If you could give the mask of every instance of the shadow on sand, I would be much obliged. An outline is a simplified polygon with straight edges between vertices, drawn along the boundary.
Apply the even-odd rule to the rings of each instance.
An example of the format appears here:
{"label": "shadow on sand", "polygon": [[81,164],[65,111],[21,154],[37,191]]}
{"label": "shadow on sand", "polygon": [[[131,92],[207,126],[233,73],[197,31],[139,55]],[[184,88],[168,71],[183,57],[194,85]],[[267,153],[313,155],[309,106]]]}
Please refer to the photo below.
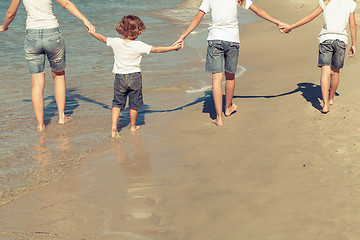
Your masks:
{"label": "shadow on sand", "polygon": [[[321,86],[313,83],[304,82],[297,84],[297,88],[291,91],[285,93],[272,95],[262,95],[256,96],[252,95],[244,96],[234,96],[234,99],[239,98],[247,99],[256,98],[275,98],[290,95],[299,92],[307,102],[311,103],[314,108],[318,110],[322,110],[321,103],[322,98],[321,93]],[[145,115],[153,113],[162,113],[178,111],[197,104],[203,102],[203,113],[208,113],[211,119],[216,119],[216,113],[211,90],[204,92],[204,96],[200,97],[192,102],[172,109],[160,110],[152,110],[149,105],[145,105],[142,109],[139,110],[136,125],[145,125]],[[65,115],[71,116],[76,108],[80,105],[79,100],[98,105],[105,109],[111,110],[111,106],[89,98],[77,93],[78,88],[72,88],[66,90],[66,98]],[[45,124],[48,124],[55,115],[57,115],[57,108],[54,94],[45,98],[45,100],[51,100],[51,102],[45,106],[44,113]],[[129,109],[121,111],[121,116],[119,120],[118,126],[120,130],[130,124],[130,120]],[[225,104],[225,97],[224,95],[223,103]],[[32,100],[22,100],[28,102]],[[336,97],[340,94],[336,93]]]}
{"label": "shadow on sand", "polygon": [[[297,83],[297,88],[291,91],[284,93],[280,94],[268,95],[262,95],[256,96],[252,95],[244,96],[234,96],[234,99],[239,98],[245,99],[258,98],[275,98],[290,95],[295,93],[300,92],[303,97],[307,102],[311,103],[314,108],[320,111],[322,109],[321,102],[322,98],[321,93],[321,89],[320,85],[317,85],[313,83],[307,82]],[[201,97],[192,102],[182,106],[173,109],[163,110],[149,110],[149,108],[143,111],[143,113],[168,112],[176,111],[181,110],[187,107],[203,102],[203,113],[208,113],[211,119],[216,119],[216,113],[213,99],[211,90],[204,92],[204,96]],[[225,95],[223,98],[223,109],[225,106]],[[336,93],[336,97],[340,94]]]}

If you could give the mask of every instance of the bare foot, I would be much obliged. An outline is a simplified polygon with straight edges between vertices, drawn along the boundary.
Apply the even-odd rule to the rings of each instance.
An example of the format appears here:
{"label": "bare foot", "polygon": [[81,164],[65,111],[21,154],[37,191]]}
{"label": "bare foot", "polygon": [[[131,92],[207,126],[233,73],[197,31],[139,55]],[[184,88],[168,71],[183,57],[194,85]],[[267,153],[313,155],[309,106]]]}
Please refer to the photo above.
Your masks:
{"label": "bare foot", "polygon": [[324,106],[322,110],[321,109],[321,113],[326,114],[329,112],[329,106]]}
{"label": "bare foot", "polygon": [[121,137],[117,130],[116,131],[112,131],[111,134],[111,138],[121,138]]}
{"label": "bare foot", "polygon": [[223,121],[218,119],[214,119],[216,120],[212,120],[212,124],[213,123],[218,126],[222,126],[223,125]]}
{"label": "bare foot", "polygon": [[45,126],[42,122],[42,124],[38,124],[37,128],[38,132],[43,132],[45,130]]}
{"label": "bare foot", "polygon": [[333,105],[335,103],[334,99],[330,99],[329,101],[329,105]]}
{"label": "bare foot", "polygon": [[135,126],[130,128],[131,133],[132,132],[135,132],[139,130],[141,127],[142,126],[139,126],[135,125]]}
{"label": "bare foot", "polygon": [[236,105],[232,103],[230,107],[229,108],[225,110],[225,116],[228,117],[232,115],[232,114],[236,112],[237,108],[237,107]]}
{"label": "bare foot", "polygon": [[64,115],[66,116],[62,119],[59,119],[59,123],[58,121],[59,124],[64,124],[68,122],[72,119],[71,117]]}

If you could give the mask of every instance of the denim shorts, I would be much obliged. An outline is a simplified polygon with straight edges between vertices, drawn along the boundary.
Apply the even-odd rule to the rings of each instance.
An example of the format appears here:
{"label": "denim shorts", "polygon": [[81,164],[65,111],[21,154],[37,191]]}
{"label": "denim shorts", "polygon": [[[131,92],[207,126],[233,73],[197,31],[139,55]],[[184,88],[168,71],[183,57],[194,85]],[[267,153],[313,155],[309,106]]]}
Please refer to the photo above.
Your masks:
{"label": "denim shorts", "polygon": [[326,66],[330,66],[336,69],[340,69],[343,68],[346,49],[347,46],[345,42],[338,40],[327,40],[319,44],[319,56],[318,65],[319,67]]}
{"label": "denim shorts", "polygon": [[66,66],[65,51],[65,45],[60,32],[60,28],[52,28],[48,29],[26,29],[25,44],[24,48],[25,50],[26,58],[30,74],[43,73],[45,68],[45,57],[47,57],[50,64],[50,66],[53,71],[60,71],[64,70]]}
{"label": "denim shorts", "polygon": [[142,76],[140,71],[135,73],[125,74],[116,74],[114,82],[114,91],[113,106],[124,110],[126,105],[127,96],[129,96],[129,105],[130,109],[138,109],[143,107],[142,82]]}
{"label": "denim shorts", "polygon": [[208,43],[206,62],[205,70],[209,72],[216,73],[224,72],[224,70],[229,73],[236,73],[238,60],[239,50],[239,43],[219,40],[209,40]]}

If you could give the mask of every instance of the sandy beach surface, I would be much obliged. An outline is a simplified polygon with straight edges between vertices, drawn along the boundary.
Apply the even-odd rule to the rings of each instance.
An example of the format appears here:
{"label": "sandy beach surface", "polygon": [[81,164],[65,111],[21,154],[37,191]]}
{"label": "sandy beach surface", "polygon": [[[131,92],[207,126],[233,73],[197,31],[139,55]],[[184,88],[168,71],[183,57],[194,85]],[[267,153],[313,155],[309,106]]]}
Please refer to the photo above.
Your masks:
{"label": "sandy beach surface", "polygon": [[[8,240],[23,239],[64,239],[93,240],[122,239],[200,240],[237,239],[268,240],[302,240],[306,239],[327,240],[357,240],[360,235],[360,161],[360,107],[358,103],[360,88],[359,63],[360,53],[352,59],[346,58],[345,66],[341,73],[338,95],[328,114],[324,115],[319,112],[321,100],[319,81],[320,71],[317,66],[317,37],[323,21],[321,15],[308,25],[295,30],[289,35],[281,35],[274,25],[263,20],[241,28],[241,39],[240,62],[247,70],[237,81],[234,102],[238,107],[238,112],[225,119],[223,127],[216,127],[210,122],[215,113],[211,94],[209,90],[180,111],[162,112],[147,115],[146,123],[136,135],[126,134],[119,140],[105,139],[94,145],[94,150],[76,167],[71,168],[61,179],[31,192],[16,200],[0,206],[0,239]],[[316,8],[316,0],[283,1],[257,1],[257,5],[282,21],[293,23]]]}

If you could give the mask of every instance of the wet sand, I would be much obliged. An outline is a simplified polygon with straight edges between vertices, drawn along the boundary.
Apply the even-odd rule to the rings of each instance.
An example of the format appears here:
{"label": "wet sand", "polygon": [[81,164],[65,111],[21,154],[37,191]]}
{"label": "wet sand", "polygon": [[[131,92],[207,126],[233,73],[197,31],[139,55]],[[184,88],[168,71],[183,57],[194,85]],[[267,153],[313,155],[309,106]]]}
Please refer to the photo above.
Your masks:
{"label": "wet sand", "polygon": [[[294,31],[289,35],[281,35],[274,26],[264,21],[258,22],[241,29],[242,38],[240,64],[248,70],[237,81],[234,101],[239,110],[225,121],[223,127],[215,127],[210,120],[215,116],[211,92],[207,92],[178,111],[153,113],[146,116],[146,123],[136,135],[124,134],[121,140],[105,139],[94,145],[94,150],[75,168],[68,169],[64,177],[55,183],[49,184],[7,204],[0,206],[0,239],[7,239],[171,239],[264,239],[268,240],[303,239],[335,240],[342,239],[357,239],[360,234],[359,172],[360,140],[360,109],[357,102],[360,85],[358,70],[360,57],[346,59],[335,104],[325,116],[319,112],[321,97],[319,82],[320,71],[317,67],[317,36],[323,20],[321,16],[310,24]],[[259,1],[258,5],[285,22],[294,22],[317,6],[311,1],[291,1],[280,6],[274,1]]]}

